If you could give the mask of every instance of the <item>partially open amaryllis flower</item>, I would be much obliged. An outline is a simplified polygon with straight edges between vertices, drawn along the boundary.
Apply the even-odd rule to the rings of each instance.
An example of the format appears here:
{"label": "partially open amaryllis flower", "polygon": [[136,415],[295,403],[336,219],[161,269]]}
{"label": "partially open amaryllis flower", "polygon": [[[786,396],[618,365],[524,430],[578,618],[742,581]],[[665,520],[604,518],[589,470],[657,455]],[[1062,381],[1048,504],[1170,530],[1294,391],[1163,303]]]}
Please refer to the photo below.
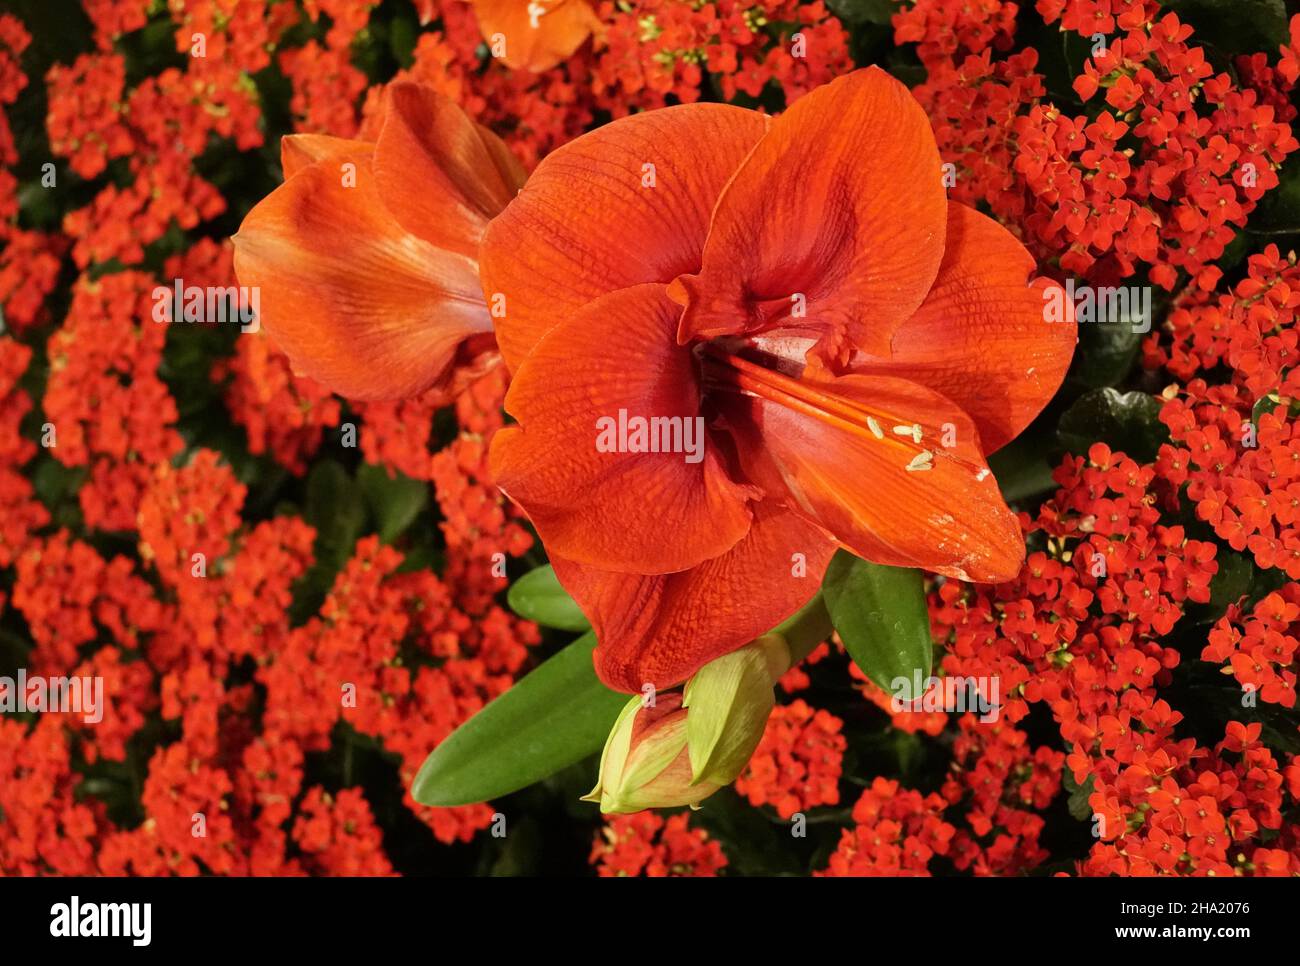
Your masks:
{"label": "partially open amaryllis flower", "polygon": [[879,563],[922,568],[963,579],[994,582],[1015,576],[1025,555],[1021,530],[985,464],[985,456],[1017,435],[1048,401],[1064,376],[1076,341],[1075,325],[1044,321],[1044,278],[1029,283],[1034,261],[1013,236],[990,218],[946,199],[936,144],[924,113],[903,85],[873,67],[844,77],[802,98],[777,119],[727,105],[692,104],[627,117],[588,134],[550,154],[486,234],[480,256],[485,294],[505,299],[497,339],[514,379],[506,404],[519,423],[496,434],[492,452],[494,479],[532,517],[563,583],[591,619],[598,636],[597,671],[608,685],[626,691],[675,685],[707,662],[764,633],[809,600],[837,546]]}
{"label": "partially open amaryllis flower", "polygon": [[510,67],[537,72],[548,70],[570,56],[601,25],[589,0],[471,0],[483,37],[493,55]]}
{"label": "partially open amaryllis flower", "polygon": [[480,240],[490,218],[502,210],[524,181],[524,170],[499,138],[469,119],[455,103],[421,85],[400,82],[387,91],[379,134],[375,143],[316,135],[294,135],[283,138],[281,155],[286,182],[249,212],[234,239],[236,272],[242,285],[259,287],[262,322],[298,370],[352,399],[405,398],[431,389],[453,393],[498,360],[491,319],[479,282],[477,258]]}

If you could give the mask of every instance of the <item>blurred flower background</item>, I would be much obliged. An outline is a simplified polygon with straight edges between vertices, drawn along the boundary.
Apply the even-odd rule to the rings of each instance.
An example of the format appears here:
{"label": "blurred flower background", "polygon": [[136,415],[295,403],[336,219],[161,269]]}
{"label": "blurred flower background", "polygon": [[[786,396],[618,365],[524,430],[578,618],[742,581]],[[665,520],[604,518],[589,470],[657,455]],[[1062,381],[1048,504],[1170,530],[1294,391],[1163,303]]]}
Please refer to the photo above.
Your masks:
{"label": "blurred flower background", "polygon": [[[456,0],[5,0],[0,32],[0,673],[102,676],[110,707],[98,725],[57,714],[0,714],[0,874],[1125,874],[1300,875],[1300,731],[1294,696],[1300,633],[1299,269],[1290,248],[1300,230],[1300,173],[1293,130],[1300,24],[1282,1],[1153,0],[826,0],[591,0],[594,35],[556,65],[536,73],[494,60],[474,4]],[[545,561],[531,529],[489,480],[486,456],[507,385],[497,369],[449,405],[348,401],[297,375],[260,330],[155,318],[159,285],[235,286],[228,235],[280,180],[279,137],[290,132],[366,135],[387,82],[412,78],[434,87],[502,137],[529,169],[554,148],[614,117],[678,102],[725,101],[773,112],[855,66],[875,63],[907,83],[932,119],[952,197],[994,215],[1025,243],[1043,274],[1084,285],[1152,286],[1154,324],[1085,325],[1068,383],[1025,435],[993,459],[1002,491],[1021,513],[1031,555],[1017,579],[997,586],[933,580],[929,612],[942,674],[1001,680],[1001,715],[892,710],[888,695],[855,671],[834,639],[781,679],[777,709],[746,772],[699,810],[609,817],[579,801],[596,773],[590,761],[494,804],[434,809],[415,804],[406,790],[428,751],[565,640],[504,606],[509,580]]]}

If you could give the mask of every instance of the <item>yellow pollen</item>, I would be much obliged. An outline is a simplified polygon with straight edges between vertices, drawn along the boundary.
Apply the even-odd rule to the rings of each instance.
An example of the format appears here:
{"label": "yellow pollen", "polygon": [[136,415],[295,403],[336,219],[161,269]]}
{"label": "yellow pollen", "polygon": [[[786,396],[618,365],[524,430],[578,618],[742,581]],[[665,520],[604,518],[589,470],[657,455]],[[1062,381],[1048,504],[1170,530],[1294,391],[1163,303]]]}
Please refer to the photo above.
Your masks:
{"label": "yellow pollen", "polygon": [[933,469],[932,461],[933,455],[929,450],[923,450],[913,458],[906,468],[909,471],[921,471]]}

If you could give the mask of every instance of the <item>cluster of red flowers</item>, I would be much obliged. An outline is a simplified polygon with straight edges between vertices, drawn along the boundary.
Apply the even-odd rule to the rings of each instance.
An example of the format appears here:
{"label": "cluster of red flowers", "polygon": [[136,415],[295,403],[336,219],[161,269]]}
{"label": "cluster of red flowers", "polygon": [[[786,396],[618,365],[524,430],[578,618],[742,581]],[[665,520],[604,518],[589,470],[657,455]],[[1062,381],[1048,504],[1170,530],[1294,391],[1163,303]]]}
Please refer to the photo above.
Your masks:
{"label": "cluster of red flowers", "polygon": [[1228,614],[1210,632],[1207,646],[1201,656],[1205,660],[1226,664],[1243,687],[1259,694],[1260,700],[1290,708],[1295,706],[1296,673],[1293,667],[1298,645],[1296,624],[1300,621],[1300,587],[1289,582],[1278,592],[1271,593],[1254,605],[1249,615],[1243,615],[1238,605],[1231,605]]}
{"label": "cluster of red flowers", "polygon": [[[304,474],[331,432],[350,431],[368,461],[433,485],[448,549],[444,579],[428,571],[398,572],[402,555],[371,538],[358,545],[315,619],[291,625],[294,587],[313,565],[314,531],[295,515],[245,523],[246,488],[216,452],[186,445],[162,356],[173,307],[170,290],[144,271],[98,268],[143,265],[169,228],[191,229],[224,211],[225,201],[194,163],[216,139],[245,152],[263,143],[261,109],[252,76],[268,66],[286,30],[300,21],[321,25],[319,40],[279,52],[278,63],[292,83],[295,129],[355,134],[367,79],[351,62],[353,41],[369,22],[370,3],[270,4],[251,2],[172,3],[167,8],[184,68],[168,68],[128,88],[128,62],[117,41],[151,20],[147,3],[86,0],[97,50],[48,71],[46,128],[51,150],[77,178],[102,184],[88,206],[69,212],[55,237],[21,230],[12,167],[18,160],[7,125],[0,130],[1,298],[5,321],[20,332],[40,324],[65,251],[81,269],[64,321],[48,338],[40,440],[51,460],[73,472],[80,527],[138,537],[138,563],[123,555],[109,559],[65,529],[37,537],[52,519],[28,478],[39,448],[19,431],[33,404],[19,385],[34,353],[5,336],[0,381],[0,566],[14,566],[13,603],[36,643],[26,662],[33,673],[99,675],[114,698],[95,727],[5,724],[0,815],[30,814],[23,824],[0,823],[0,871],[348,874],[390,872],[377,827],[358,789],[303,788],[304,754],[338,741],[375,741],[401,758],[400,779],[406,785],[429,750],[519,674],[538,632],[501,609],[505,557],[526,553],[533,542],[486,477],[486,441],[501,422],[502,377],[491,376],[457,402],[459,435],[439,453],[432,404],[400,413],[380,403],[354,403],[359,439],[342,400],[290,370],[285,358],[255,331],[236,339],[232,356],[215,359],[210,375],[253,455],[267,455],[293,474]],[[106,760],[146,766],[138,826],[120,828],[100,806],[74,806],[78,762]],[[201,239],[166,259],[161,276],[203,288],[235,285],[228,245]],[[13,102],[28,82],[17,63],[30,39],[16,18],[0,17],[0,108]],[[468,838],[491,822],[492,808],[430,809],[406,802],[442,842]],[[176,740],[156,746],[148,762],[133,763],[133,741],[154,717],[173,724]],[[460,71],[478,73],[467,10],[448,4],[465,40]],[[42,188],[59,191],[68,173],[54,164]]]}
{"label": "cluster of red flowers", "polygon": [[[950,674],[999,676],[1008,696],[1002,713],[1015,722],[1031,703],[1046,702],[1071,750],[1067,761],[1077,786],[1087,788],[1098,842],[1083,870],[1092,873],[1144,874],[1155,866],[1165,871],[1229,874],[1238,871],[1296,871],[1300,857],[1290,833],[1265,847],[1260,831],[1280,829],[1281,767],[1258,737],[1261,725],[1229,722],[1225,741],[1210,750],[1174,735],[1182,716],[1158,695],[1181,655],[1160,643],[1189,603],[1209,601],[1209,582],[1218,569],[1214,545],[1186,538],[1182,527],[1159,524],[1159,505],[1173,508],[1181,480],[1154,465],[1140,466],[1097,443],[1087,459],[1068,459],[1056,475],[1063,488],[1029,529],[1047,537],[1046,551],[1032,555],[1019,580],[987,591],[947,584],[937,592],[935,626],[950,642],[943,669]],[[1185,797],[1198,801],[1197,823],[1158,817],[1166,799],[1154,797],[1157,785],[1169,793],[1175,809]],[[1024,801],[1051,800],[1061,765],[1034,757],[1045,773]],[[1259,605],[1277,621],[1295,617],[1279,608],[1281,599]],[[1225,643],[1214,634],[1203,658],[1212,660]],[[1267,632],[1262,625],[1251,629],[1257,638]],[[1161,465],[1177,465],[1164,453]]]}
{"label": "cluster of red flowers", "polygon": [[42,442],[63,467],[88,469],[89,476],[78,495],[87,527],[106,530],[133,530],[139,501],[153,474],[153,467],[179,454],[184,445],[174,426],[179,414],[168,389],[158,373],[167,330],[151,321],[153,280],[142,273],[124,270],[94,280],[84,275],[73,287],[72,304],[64,324],[51,335],[47,346],[50,374],[42,402],[47,430]]}
{"label": "cluster of red flowers", "polygon": [[317,383],[292,371],[285,357],[264,337],[253,336],[236,340],[235,356],[219,361],[213,368],[213,381],[227,382],[224,398],[232,417],[246,431],[249,452],[257,455],[268,454],[278,463],[295,474],[302,474],[321,445],[326,430],[339,425],[342,410],[339,400]]}
{"label": "cluster of red flowers", "polygon": [[[1014,874],[1040,867],[1051,858],[1039,843],[1044,811],[1061,792],[1064,771],[1085,802],[1097,843],[1078,871],[1084,874],[1293,874],[1300,869],[1300,840],[1282,818],[1286,783],[1293,798],[1300,789],[1300,764],[1280,764],[1260,738],[1262,724],[1228,721],[1224,740],[1210,749],[1175,734],[1183,716],[1158,694],[1181,655],[1160,642],[1191,604],[1208,601],[1210,582],[1217,569],[1215,545],[1186,538],[1183,527],[1162,525],[1160,508],[1173,509],[1180,485],[1153,465],[1142,466],[1096,443],[1086,458],[1068,458],[1056,475],[1062,488],[1026,526],[1031,542],[1042,541],[1017,580],[988,588],[945,582],[931,596],[935,638],[946,646],[941,669],[944,676],[1001,683],[1000,721],[985,723],[973,712],[960,717],[947,779],[939,793],[925,797],[879,778],[859,801],[826,874],[930,874],[937,858],[978,874]],[[1231,625],[1238,612],[1233,607],[1212,633],[1202,660],[1230,662],[1246,693],[1291,706],[1293,676],[1268,678],[1270,671],[1290,664],[1297,643],[1289,634],[1300,614],[1293,583],[1261,600],[1239,634]],[[1069,753],[1029,745],[1025,732],[1014,726],[1039,702],[1049,708]],[[942,713],[891,710],[895,727],[918,730],[909,719],[924,719],[927,734]],[[887,708],[887,696],[868,685],[868,698]]]}
{"label": "cluster of red flowers", "polygon": [[852,811],[853,828],[845,831],[824,875],[835,876],[906,875],[929,875],[928,864],[933,856],[948,854],[955,829],[941,818],[946,802],[936,794],[925,796],[913,790],[900,790],[899,783],[882,777],[876,777],[857,802]]}
{"label": "cluster of red flowers", "polygon": [[[46,319],[45,300],[56,284],[65,243],[58,235],[19,227],[18,183],[11,170],[19,159],[14,136],[6,112],[28,85],[28,79],[21,68],[21,57],[32,39],[19,19],[8,14],[0,14],[0,315],[8,327],[19,330]],[[49,182],[51,165],[42,171],[42,183]]]}
{"label": "cluster of red flowers", "polygon": [[[1142,466],[1096,443],[1086,458],[1068,458],[1056,475],[1062,488],[1027,527],[1032,539],[1040,533],[1046,549],[1032,554],[1018,581],[986,589],[947,584],[938,590],[932,616],[940,639],[949,642],[943,666],[947,674],[1000,679],[1004,695],[1002,715],[1012,723],[1026,716],[1030,704],[1046,703],[1070,752],[1065,761],[1075,785],[1086,790],[1098,841],[1082,870],[1088,873],[1143,873],[1155,847],[1167,847],[1168,826],[1151,820],[1148,796],[1156,785],[1190,789],[1211,770],[1224,791],[1211,814],[1222,826],[1208,845],[1186,837],[1166,871],[1230,873],[1229,854],[1247,871],[1254,868],[1253,852],[1267,849],[1259,839],[1260,828],[1276,829],[1281,775],[1269,752],[1255,739],[1238,762],[1175,735],[1181,716],[1159,694],[1182,655],[1161,642],[1191,604],[1209,601],[1209,585],[1218,568],[1215,545],[1188,538],[1182,526],[1161,524],[1160,506],[1173,508],[1178,486],[1153,465]],[[1035,778],[1018,792],[1022,802],[1040,808],[1057,793],[1061,768],[1060,754],[1041,749],[1032,757]],[[1263,767],[1272,772],[1261,791],[1248,776]],[[988,813],[994,827],[1012,829],[1010,817]],[[1022,857],[1029,866],[1046,857],[1031,850]],[[1234,721],[1228,730],[1247,727]]]}
{"label": "cluster of red flowers", "polygon": [[[246,490],[214,452],[200,450],[178,469],[161,460],[138,503],[139,556],[163,589],[157,593],[126,556],[104,561],[92,547],[60,531],[48,539],[29,540],[17,563],[13,605],[23,614],[36,645],[27,661],[32,673],[99,675],[113,698],[103,721],[82,730],[80,744],[65,741],[53,716],[28,734],[17,722],[7,728],[0,807],[10,816],[56,779],[73,788],[72,757],[126,761],[130,742],[153,712],[179,724],[179,740],[154,750],[140,803],[147,819],[136,828],[118,829],[102,812],[80,817],[81,836],[61,847],[84,846],[75,865],[41,851],[40,831],[0,822],[0,850],[7,871],[175,873],[224,872],[355,874],[390,870],[368,807],[358,790],[301,789],[303,753],[327,748],[340,722],[402,757],[401,781],[408,785],[427,751],[515,679],[537,637],[535,627],[502,611],[492,600],[502,583],[492,576],[451,589],[430,571],[397,572],[402,555],[370,536],[360,543],[316,617],[299,627],[290,627],[291,588],[312,563],[313,530],[296,516],[276,517],[249,527],[240,516]],[[408,803],[441,840],[467,839],[492,820],[492,808],[430,809]],[[486,529],[493,519],[480,511],[475,518],[479,540],[519,549],[521,530],[508,539]],[[71,800],[51,793],[39,807],[53,828]],[[99,641],[92,659],[81,661],[79,647]],[[516,529],[496,507],[499,527]],[[287,854],[289,833],[300,855]],[[246,681],[249,668],[262,696]],[[501,395],[486,391],[496,410]]]}
{"label": "cluster of red flowers", "polygon": [[851,68],[847,35],[838,20],[830,16],[825,3],[784,0],[760,4],[735,0],[685,4],[664,0],[642,0],[619,4],[604,0],[600,18],[610,25],[605,38],[608,48],[597,57],[592,69],[597,105],[621,116],[636,108],[663,106],[668,95],[685,104],[699,100],[706,76],[715,76],[724,99],[733,100],[738,92],[758,100],[774,81],[790,101]]}
{"label": "cluster of red flowers", "polygon": [[[129,266],[143,262],[146,246],[159,240],[173,224],[187,231],[225,211],[225,201],[215,187],[195,170],[194,160],[204,152],[210,137],[229,138],[242,150],[262,144],[258,107],[237,64],[222,62],[220,71],[194,65],[210,63],[207,56],[192,55],[185,72],[172,67],[126,91],[126,59],[109,48],[78,58],[71,66],[52,66],[48,79],[49,112],[46,124],[51,148],[79,178],[98,179],[111,164],[125,164],[129,178],[125,188],[111,182],[99,190],[89,205],[66,213],[62,229],[72,241],[71,255],[78,267],[115,260]],[[224,53],[256,46],[234,44],[217,48]]]}
{"label": "cluster of red flowers", "polygon": [[[482,36],[472,6],[455,0],[423,0],[417,4],[423,23],[437,23],[437,28],[420,35],[409,66],[397,76],[420,80],[462,104],[472,116],[500,132],[528,169],[547,152],[586,131],[602,113],[615,117],[676,102],[695,102],[715,88],[728,100],[738,95],[759,98],[772,92],[788,101],[852,68],[847,33],[822,0],[717,0],[687,4],[671,0],[606,0],[592,4],[602,25],[600,44],[586,45],[558,67],[536,74],[511,69],[486,57]],[[317,83],[330,89],[314,91],[313,103],[331,99],[338,107],[317,109],[342,117],[355,101],[355,92],[343,77],[316,65]],[[379,110],[378,88],[369,90],[364,108],[363,132]],[[310,127],[341,135],[352,134],[346,123]]]}
{"label": "cluster of red flowers", "polygon": [[1014,4],[922,0],[894,18],[898,42],[915,41],[928,74],[915,93],[932,116],[942,157],[953,166],[951,196],[972,203],[982,201],[1019,234],[1042,264],[1104,283],[1132,275],[1145,266],[1152,282],[1172,291],[1182,273],[1209,290],[1221,273],[1214,265],[1264,193],[1278,183],[1276,169],[1298,145],[1284,116],[1278,116],[1273,92],[1291,90],[1283,76],[1268,94],[1236,84],[1228,73],[1215,74],[1189,28],[1172,13],[1159,17],[1156,3],[1041,0],[1037,5],[1045,20],[1087,37],[1123,29],[1123,36],[1094,43],[1073,88],[1086,103],[1104,90],[1104,106],[1095,114],[1066,115],[1049,99],[1033,48],[994,62],[992,52],[1009,44],[1014,32]]}
{"label": "cluster of red flowers", "polygon": [[[1166,331],[1147,341],[1146,364],[1161,365],[1189,380],[1181,390],[1173,389],[1160,417],[1170,430],[1171,442],[1162,448],[1156,466],[1193,503],[1196,513],[1235,554],[1248,555],[1262,585],[1274,573],[1273,592],[1260,597],[1245,614],[1235,599],[1212,630],[1202,658],[1221,664],[1265,702],[1295,707],[1297,588],[1300,572],[1300,444],[1290,410],[1298,389],[1291,360],[1300,337],[1296,312],[1300,299],[1293,289],[1300,274],[1293,254],[1285,259],[1272,246],[1248,260],[1246,275],[1229,294],[1195,294],[1170,315]],[[1226,369],[1230,378],[1214,377]]]}
{"label": "cluster of red flowers", "polygon": [[[20,469],[36,453],[36,445],[20,434],[20,424],[32,407],[31,399],[18,384],[33,355],[30,349],[7,336],[0,335],[0,567],[9,567],[26,545],[31,532],[44,526],[49,520],[48,512],[35,498],[33,486]],[[0,607],[4,598],[0,593]]]}
{"label": "cluster of red flowers", "polygon": [[718,843],[709,839],[706,832],[689,827],[687,815],[680,814],[665,818],[646,810],[637,814],[614,816],[603,828],[594,841],[590,860],[601,876],[647,876],[651,877],[682,876],[713,877],[728,863]]}
{"label": "cluster of red flowers", "polygon": [[770,718],[763,738],[751,761],[736,782],[736,789],[755,806],[771,804],[782,819],[790,819],[794,814],[822,805],[838,805],[842,759],[846,744],[840,719],[823,710],[814,709],[798,698],[790,704],[778,707]]}
{"label": "cluster of red flowers", "polygon": [[[841,843],[822,875],[929,875],[934,857],[944,857],[953,868],[981,875],[1010,875],[1033,869],[1050,857],[1037,843],[1045,823],[1039,812],[1050,806],[1060,790],[1065,755],[1046,746],[1030,748],[1025,732],[1003,722],[984,723],[973,713],[958,718],[951,763],[941,791],[924,797],[914,790],[900,790],[897,782],[877,777],[852,810],[853,827],[843,832]],[[851,665],[852,674],[865,698],[890,715],[890,727],[907,734],[941,735],[952,723],[949,712],[923,709],[925,699],[916,707],[896,706],[891,696]],[[806,808],[814,791],[799,769],[786,767],[781,772],[789,802]],[[767,747],[769,756],[790,729],[781,724],[782,714],[766,734],[756,762]],[[818,716],[827,716],[829,726],[838,732],[840,721],[819,710]],[[803,681],[785,679],[782,686],[806,686]],[[741,780],[753,782],[753,766]]]}

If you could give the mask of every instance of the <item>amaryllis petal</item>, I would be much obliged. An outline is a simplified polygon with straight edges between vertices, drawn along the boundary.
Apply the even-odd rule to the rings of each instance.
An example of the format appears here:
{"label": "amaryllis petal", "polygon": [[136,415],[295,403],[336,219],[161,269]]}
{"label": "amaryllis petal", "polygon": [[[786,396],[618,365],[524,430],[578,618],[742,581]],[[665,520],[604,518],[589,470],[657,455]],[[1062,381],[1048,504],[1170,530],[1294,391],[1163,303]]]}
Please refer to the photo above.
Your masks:
{"label": "amaryllis petal", "polygon": [[537,72],[549,70],[576,51],[593,31],[600,27],[600,22],[587,0],[472,0],[483,38],[507,66]]}
{"label": "amaryllis petal", "polygon": [[291,134],[281,138],[281,161],[284,180],[288,180],[307,166],[323,160],[333,161],[340,164],[356,159],[356,155],[369,156],[374,146],[368,142],[318,134]]}
{"label": "amaryllis petal", "polygon": [[[1035,261],[1013,235],[997,222],[965,205],[950,203],[945,255],[934,286],[919,310],[894,333],[891,356],[886,360],[868,359],[852,369],[902,377],[924,384],[957,403],[976,422],[986,453],[993,452],[1017,436],[1046,405],[1066,375],[1078,336],[1073,318],[1060,322],[1046,322],[1045,292],[1060,285],[1043,277],[1029,283]],[[1061,303],[1070,310],[1062,292]]]}
{"label": "amaryllis petal", "polygon": [[[491,448],[492,478],[527,511],[549,551],[568,560],[618,572],[661,573],[682,570],[724,553],[742,539],[750,527],[749,488],[733,482],[706,436],[694,357],[672,339],[678,311],[659,284],[647,284],[617,291],[593,303],[544,337],[515,376],[505,406],[520,424],[497,432]],[[670,419],[678,432],[653,451],[646,451],[659,436],[648,420]]]}
{"label": "amaryllis petal", "polygon": [[595,653],[596,672],[609,687],[635,694],[648,682],[660,690],[680,683],[706,663],[730,652],[772,629],[810,600],[818,588],[836,543],[818,527],[769,501],[755,505],[753,524],[747,536],[727,553],[685,571],[654,576],[608,573],[552,557],[557,577],[591,619],[600,643]]}
{"label": "amaryllis petal", "polygon": [[480,254],[484,292],[490,301],[497,294],[504,296],[505,317],[497,319],[498,337],[507,366],[516,370],[540,337],[579,308],[611,290],[649,282],[669,282],[679,274],[698,270],[710,214],[724,185],[767,127],[768,119],[755,112],[719,104],[691,104],[621,118],[559,148],[543,160],[513,202],[489,225]]}
{"label": "amaryllis petal", "polygon": [[373,168],[377,186],[391,213],[407,231],[441,248],[476,258],[482,234],[489,220],[508,204],[526,177],[523,169],[497,137],[471,120],[458,105],[424,85],[401,83],[390,86],[384,122],[374,149]]}
{"label": "amaryllis petal", "polygon": [[827,360],[841,361],[854,347],[885,354],[892,334],[921,304],[936,275],[942,255],[947,207],[936,144],[926,115],[905,86],[876,67],[849,74],[806,95],[775,120],[721,196],[711,222],[700,271],[675,285],[673,294],[687,305],[678,340],[752,333],[796,321],[821,336],[815,352]]}
{"label": "amaryllis petal", "polygon": [[[350,156],[339,155],[304,168],[250,211],[235,238],[234,264],[241,284],[259,287],[261,321],[298,370],[352,399],[402,398],[445,384],[462,343],[491,330],[491,321],[478,284],[475,260],[436,247],[404,231],[381,203],[366,151]],[[355,164],[351,177],[340,174],[340,163]]]}
{"label": "amaryllis petal", "polygon": [[823,382],[791,379],[731,357],[728,363],[709,366],[712,381],[720,391],[729,385],[734,391],[713,393],[736,439],[747,475],[767,493],[826,529],[846,548],[871,562],[924,568],[961,579],[989,582],[1011,579],[1018,571],[1026,551],[1017,519],[1002,500],[996,481],[985,464],[978,434],[972,421],[951,401],[915,383],[893,377],[850,375]]}

